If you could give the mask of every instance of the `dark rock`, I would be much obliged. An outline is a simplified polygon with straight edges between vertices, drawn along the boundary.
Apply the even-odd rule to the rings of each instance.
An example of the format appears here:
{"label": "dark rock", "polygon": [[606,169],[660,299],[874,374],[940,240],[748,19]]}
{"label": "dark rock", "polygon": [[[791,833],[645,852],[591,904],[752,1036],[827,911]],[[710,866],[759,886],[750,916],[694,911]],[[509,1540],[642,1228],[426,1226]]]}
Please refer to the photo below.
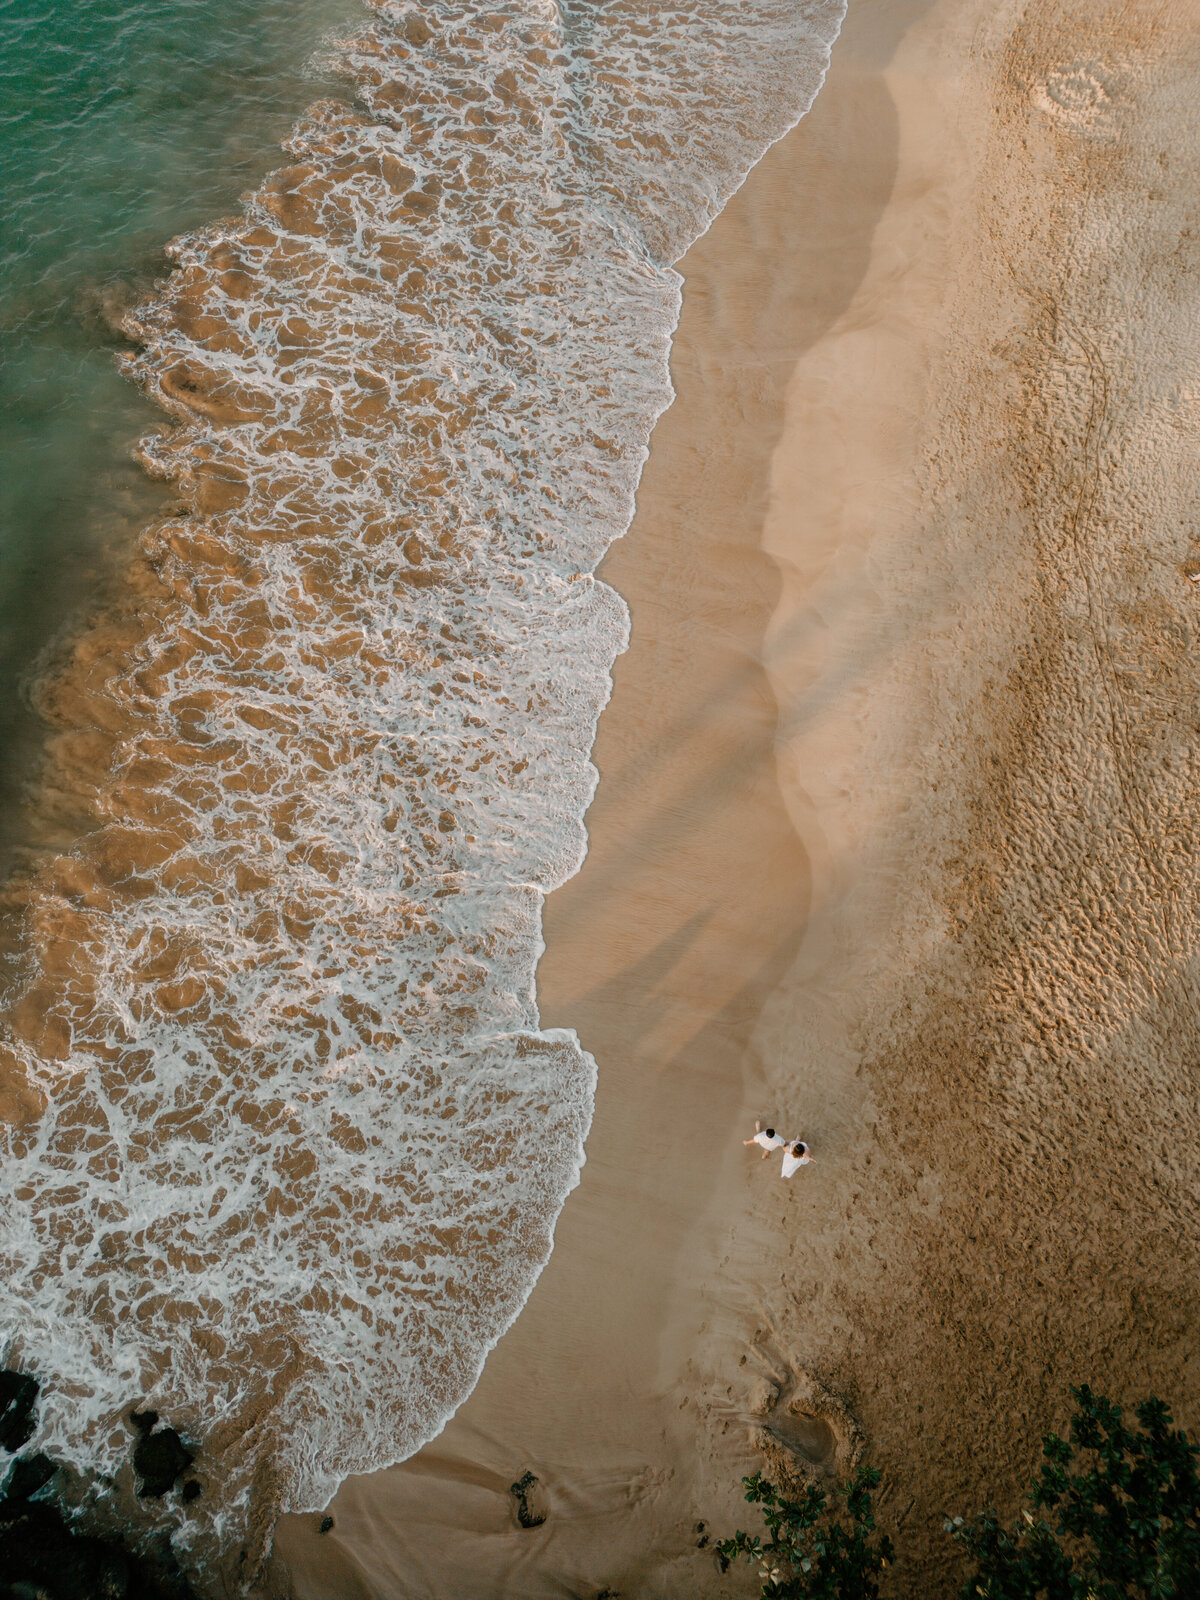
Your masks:
{"label": "dark rock", "polygon": [[72,1532],[58,1511],[46,1503],[9,1500],[0,1506],[0,1600],[187,1600],[182,1589],[166,1590],[150,1574],[116,1545]]}
{"label": "dark rock", "polygon": [[320,1534],[326,1534],[331,1531],[334,1526],[334,1521],[333,1517],[328,1515],[322,1518],[318,1530]]}
{"label": "dark rock", "polygon": [[7,1501],[15,1501],[28,1499],[49,1482],[58,1469],[57,1464],[43,1454],[38,1453],[15,1461],[0,1491],[0,1497]]}
{"label": "dark rock", "polygon": [[36,1427],[34,1409],[39,1391],[38,1382],[28,1375],[0,1368],[0,1446],[10,1452],[17,1452],[32,1436]]}
{"label": "dark rock", "polygon": [[543,1492],[538,1479],[532,1472],[527,1470],[520,1479],[510,1485],[510,1493],[516,1501],[516,1514],[519,1525],[525,1529],[534,1529],[545,1523],[548,1513]]}
{"label": "dark rock", "polygon": [[133,1452],[133,1464],[141,1480],[138,1490],[139,1497],[160,1497],[170,1490],[195,1459],[195,1452],[185,1446],[180,1436],[174,1429],[166,1428],[153,1432],[145,1430],[144,1424],[138,1423],[143,1430]]}
{"label": "dark rock", "polygon": [[196,1479],[190,1479],[182,1485],[181,1498],[183,1502],[190,1503],[200,1496],[202,1492],[201,1484]]}
{"label": "dark rock", "polygon": [[[133,1449],[133,1463],[140,1480],[138,1495],[143,1498],[162,1496],[174,1487],[177,1481],[195,1459],[195,1452],[187,1447],[178,1433],[170,1427],[158,1428],[160,1414],[152,1409],[129,1412],[129,1422],[140,1435]],[[199,1484],[184,1489],[184,1498],[193,1500],[201,1491]]]}

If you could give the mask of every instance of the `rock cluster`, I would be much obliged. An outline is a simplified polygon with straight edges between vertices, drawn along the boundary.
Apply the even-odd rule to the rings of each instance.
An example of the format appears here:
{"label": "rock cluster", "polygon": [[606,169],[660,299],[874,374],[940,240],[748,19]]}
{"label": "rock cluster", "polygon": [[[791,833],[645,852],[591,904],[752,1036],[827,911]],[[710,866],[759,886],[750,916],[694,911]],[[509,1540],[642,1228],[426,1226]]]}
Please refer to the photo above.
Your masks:
{"label": "rock cluster", "polygon": [[[30,1498],[52,1481],[59,1466],[43,1453],[18,1454],[34,1435],[39,1383],[26,1374],[0,1369],[0,1447],[16,1456],[0,1488],[0,1600],[190,1600],[186,1587],[153,1575],[116,1543],[76,1532],[53,1504]],[[131,1453],[141,1498],[158,1497],[173,1489],[196,1457],[173,1428],[160,1426],[156,1411],[133,1411],[128,1418],[138,1436]],[[182,1484],[182,1499],[191,1500],[202,1491],[193,1477]]]}
{"label": "rock cluster", "polygon": [[187,1591],[177,1586],[165,1587],[118,1545],[72,1531],[56,1508],[45,1502],[7,1499],[0,1507],[0,1600],[186,1600]]}

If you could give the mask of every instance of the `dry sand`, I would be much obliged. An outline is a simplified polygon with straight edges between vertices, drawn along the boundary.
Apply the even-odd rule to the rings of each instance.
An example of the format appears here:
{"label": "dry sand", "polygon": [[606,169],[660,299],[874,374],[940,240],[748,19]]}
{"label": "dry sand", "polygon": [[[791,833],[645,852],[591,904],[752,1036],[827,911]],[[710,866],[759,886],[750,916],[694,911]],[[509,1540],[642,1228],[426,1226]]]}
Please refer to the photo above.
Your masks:
{"label": "dry sand", "polygon": [[[1123,1400],[1158,1391],[1190,1425],[1197,1417],[1197,894],[1197,593],[1181,565],[1199,554],[1200,13],[1195,6],[856,0],[815,111],[762,164],[684,265],[688,289],[673,364],[678,399],[657,430],[633,529],[603,573],[631,601],[634,635],[596,746],[602,776],[585,870],[549,902],[540,984],[545,1024],[576,1027],[601,1068],[589,1163],[532,1300],[446,1433],[403,1467],[345,1484],[324,1537],[311,1516],[280,1525],[275,1580],[299,1599],[720,1595],[746,1592],[749,1574],[721,1576],[701,1540],[747,1520],[736,1479],[761,1461],[821,1473],[864,1454],[888,1475],[882,1508],[907,1556],[893,1578],[898,1595],[955,1592],[939,1513],[1013,1501],[1045,1427],[1065,1419],[1068,1383],[1088,1379]],[[758,1114],[809,1137],[818,1160],[787,1185],[740,1146]],[[507,1487],[527,1469],[538,1476],[548,1520],[522,1530]]]}

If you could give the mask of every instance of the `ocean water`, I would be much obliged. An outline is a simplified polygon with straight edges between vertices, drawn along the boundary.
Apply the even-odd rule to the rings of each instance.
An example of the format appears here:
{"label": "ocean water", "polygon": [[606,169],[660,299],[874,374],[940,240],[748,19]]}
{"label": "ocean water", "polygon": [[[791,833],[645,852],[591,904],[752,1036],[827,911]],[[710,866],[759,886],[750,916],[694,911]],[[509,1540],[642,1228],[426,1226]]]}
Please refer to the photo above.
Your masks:
{"label": "ocean water", "polygon": [[[543,897],[580,866],[595,775],[588,753],[629,623],[621,598],[591,574],[628,523],[654,420],[671,398],[667,361],[682,285],[672,265],[817,93],[842,13],[840,0],[583,1],[377,0],[313,68],[342,88],[306,111],[287,139],[288,164],[259,186],[238,218],[200,226],[170,246],[175,275],[125,320],[128,374],[160,409],[140,459],[174,499],[155,508],[127,582],[38,686],[35,703],[51,730],[41,810],[87,826],[17,887],[22,930],[0,1032],[0,1106],[10,1121],[0,1213],[0,1329],[10,1359],[45,1380],[38,1446],[77,1469],[97,1505],[128,1486],[129,1406],[152,1405],[202,1445],[199,1499],[142,1508],[193,1565],[263,1540],[276,1511],[322,1506],[344,1476],[400,1460],[437,1433],[528,1296],[583,1160],[596,1067],[573,1033],[541,1031],[533,991]],[[261,81],[295,81],[291,55]],[[273,12],[244,6],[248,30]]]}
{"label": "ocean water", "polygon": [[112,355],[123,341],[116,324],[123,306],[169,269],[162,247],[173,235],[238,209],[238,198],[278,162],[278,144],[307,105],[330,86],[313,74],[309,59],[326,31],[362,11],[349,0],[3,0],[0,4],[0,623],[0,868],[22,832],[17,802],[39,734],[23,687],[48,641],[84,609],[126,553],[133,533],[165,504],[166,491],[137,468],[131,446],[156,420],[155,408],[118,373]]}

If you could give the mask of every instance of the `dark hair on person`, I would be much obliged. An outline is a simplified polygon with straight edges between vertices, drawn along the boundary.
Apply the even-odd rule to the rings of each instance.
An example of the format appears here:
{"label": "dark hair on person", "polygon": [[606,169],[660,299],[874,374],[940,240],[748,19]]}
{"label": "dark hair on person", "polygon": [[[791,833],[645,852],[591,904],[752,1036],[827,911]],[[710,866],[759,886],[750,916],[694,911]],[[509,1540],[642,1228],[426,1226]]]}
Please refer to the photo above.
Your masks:
{"label": "dark hair on person", "polygon": [[765,1129],[766,1136],[769,1138],[773,1138],[775,1135],[775,1130],[769,1127]]}

